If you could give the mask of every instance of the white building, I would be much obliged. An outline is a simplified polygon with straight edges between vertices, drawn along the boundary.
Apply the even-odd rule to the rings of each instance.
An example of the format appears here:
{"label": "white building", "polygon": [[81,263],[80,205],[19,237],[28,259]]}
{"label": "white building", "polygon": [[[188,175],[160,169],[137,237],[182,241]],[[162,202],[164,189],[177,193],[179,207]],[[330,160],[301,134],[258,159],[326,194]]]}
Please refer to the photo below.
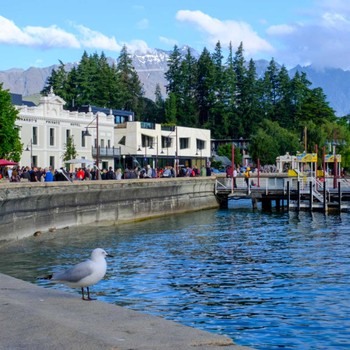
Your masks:
{"label": "white building", "polygon": [[204,129],[175,126],[170,127],[159,124],[144,122],[127,122],[115,126],[115,133],[116,147],[120,147],[123,158],[132,157],[141,164],[139,165],[150,164],[154,167],[177,166],[195,166],[200,167],[207,164],[211,155],[211,134],[210,130]]}
{"label": "white building", "polygon": [[[125,111],[124,116],[114,115],[112,110],[107,113],[100,111],[96,107],[88,108],[86,112],[73,112],[62,109],[66,101],[51,92],[47,97],[42,97],[38,106],[29,107],[25,105],[15,106],[19,111],[19,118],[16,123],[20,130],[20,135],[24,150],[20,162],[21,166],[34,165],[42,167],[51,166],[55,169],[65,166],[62,156],[65,151],[68,137],[73,137],[73,142],[77,152],[77,158],[89,161],[98,161],[100,169],[112,168],[149,164],[155,167],[176,166],[199,166],[207,165],[211,155],[211,134],[210,130],[177,126],[170,127],[152,123],[133,121],[133,115]],[[93,137],[85,136],[87,131]]]}
{"label": "white building", "polygon": [[[91,112],[84,113],[67,111],[63,109],[65,101],[51,92],[47,97],[42,97],[38,106],[30,107],[24,105],[15,107],[19,110],[19,118],[15,123],[20,129],[20,135],[24,150],[20,162],[21,166],[30,166],[31,164],[42,167],[51,166],[55,169],[65,166],[62,157],[65,151],[65,147],[68,137],[73,137],[73,141],[77,152],[77,158],[92,160],[92,154],[95,149],[98,130],[99,145],[104,147],[108,146],[112,147],[114,143],[114,116],[99,112],[97,129],[96,115]],[[113,166],[114,160],[113,156],[104,157],[101,155],[99,163],[106,167]],[[87,128],[92,137],[83,136]]]}

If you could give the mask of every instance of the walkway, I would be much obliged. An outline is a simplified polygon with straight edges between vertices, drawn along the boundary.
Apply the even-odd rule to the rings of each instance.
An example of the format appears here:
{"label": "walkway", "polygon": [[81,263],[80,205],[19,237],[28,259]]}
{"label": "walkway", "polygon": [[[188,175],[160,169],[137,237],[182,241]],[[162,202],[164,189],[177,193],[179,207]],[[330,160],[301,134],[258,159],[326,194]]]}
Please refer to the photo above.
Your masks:
{"label": "walkway", "polygon": [[72,294],[40,287],[5,275],[0,273],[0,302],[1,306],[0,321],[0,350],[29,349],[37,350],[46,349],[54,350],[69,349],[75,349],[93,350],[98,349],[131,350],[221,350],[225,349],[240,350],[248,350],[249,348],[234,345],[231,339],[182,325],[156,317],[143,314],[121,307],[97,301],[88,302],[81,300],[78,293]]}

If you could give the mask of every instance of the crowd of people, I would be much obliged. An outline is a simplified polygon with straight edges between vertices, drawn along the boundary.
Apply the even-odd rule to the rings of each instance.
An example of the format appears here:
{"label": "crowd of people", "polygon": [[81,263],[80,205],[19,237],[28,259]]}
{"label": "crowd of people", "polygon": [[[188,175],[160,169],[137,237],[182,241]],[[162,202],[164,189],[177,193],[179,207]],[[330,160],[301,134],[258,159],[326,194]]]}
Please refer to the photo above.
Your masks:
{"label": "crowd of people", "polygon": [[23,181],[30,182],[42,182],[65,181],[75,181],[98,180],[96,179],[107,180],[136,179],[159,178],[184,177],[207,176],[211,176],[211,171],[210,167],[203,167],[199,169],[196,167],[179,167],[177,176],[175,169],[171,166],[167,166],[163,168],[155,169],[149,164],[142,167],[136,167],[132,169],[127,168],[124,170],[120,168],[114,169],[111,167],[97,171],[96,167],[84,167],[76,168],[72,171],[68,171],[62,167],[59,169],[54,169],[50,166],[45,168],[35,166],[31,167],[27,166],[9,166],[0,168],[0,180],[6,180],[10,182],[19,182]]}

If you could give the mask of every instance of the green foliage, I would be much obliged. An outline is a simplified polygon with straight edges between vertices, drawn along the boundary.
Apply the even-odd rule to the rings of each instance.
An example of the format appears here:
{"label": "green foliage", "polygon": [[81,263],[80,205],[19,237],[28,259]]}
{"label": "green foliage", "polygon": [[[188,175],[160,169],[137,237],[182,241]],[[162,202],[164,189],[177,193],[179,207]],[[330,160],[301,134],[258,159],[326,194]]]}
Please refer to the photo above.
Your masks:
{"label": "green foliage", "polygon": [[64,151],[62,155],[62,157],[63,161],[67,161],[73,159],[74,159],[78,156],[74,142],[74,140],[72,136],[69,136],[65,145],[64,146]]}
{"label": "green foliage", "polygon": [[286,154],[288,152],[291,154],[295,154],[300,148],[298,137],[295,133],[283,128],[279,126],[278,122],[274,122],[266,119],[263,122],[261,127],[252,135],[249,150],[251,157],[255,162],[260,159],[261,164],[275,164],[277,156]]}
{"label": "green foliage", "polygon": [[[219,156],[225,156],[229,159],[232,160],[232,144],[228,143],[227,144],[221,145],[218,148],[217,152]],[[234,147],[234,163],[237,164],[242,164],[242,155],[239,148],[238,147]]]}
{"label": "green foliage", "polygon": [[6,90],[2,90],[2,83],[0,83],[0,157],[8,160],[19,161],[21,157],[23,146],[20,141],[19,134],[19,129],[15,125],[16,120],[18,117],[18,112],[11,102],[11,98],[10,93]]}

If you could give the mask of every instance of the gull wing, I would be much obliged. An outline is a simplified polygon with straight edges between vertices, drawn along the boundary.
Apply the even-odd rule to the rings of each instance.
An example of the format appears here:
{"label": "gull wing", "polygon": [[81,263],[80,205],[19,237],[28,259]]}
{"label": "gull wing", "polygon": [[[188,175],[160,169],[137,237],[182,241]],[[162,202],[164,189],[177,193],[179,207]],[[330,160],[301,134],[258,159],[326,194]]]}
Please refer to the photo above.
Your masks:
{"label": "gull wing", "polygon": [[59,281],[72,283],[76,283],[83,279],[84,278],[92,274],[93,270],[91,264],[93,263],[89,260],[86,261],[81,263],[80,263],[65,271],[53,274],[52,281]]}

